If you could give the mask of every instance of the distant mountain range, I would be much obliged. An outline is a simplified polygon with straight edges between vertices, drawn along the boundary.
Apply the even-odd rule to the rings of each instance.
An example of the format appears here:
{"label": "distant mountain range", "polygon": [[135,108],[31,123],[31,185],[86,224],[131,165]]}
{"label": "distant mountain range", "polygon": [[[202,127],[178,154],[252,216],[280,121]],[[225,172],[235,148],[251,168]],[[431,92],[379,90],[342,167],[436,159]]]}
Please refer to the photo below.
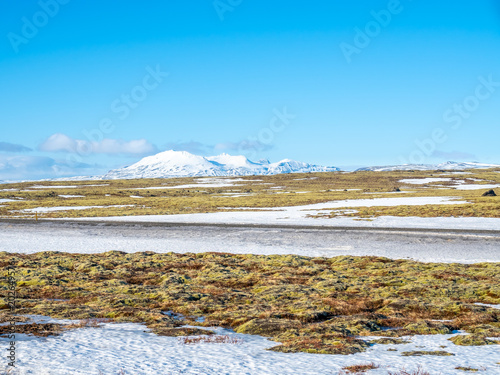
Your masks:
{"label": "distant mountain range", "polygon": [[[102,176],[88,176],[62,177],[54,179],[48,179],[44,181],[73,181],[119,179],[162,178],[187,177],[270,175],[293,173],[330,172],[340,171],[342,169],[332,166],[321,166],[293,160],[285,159],[271,164],[268,160],[251,161],[244,156],[233,156],[226,154],[206,157],[195,155],[185,151],[174,151],[170,150],[146,157],[129,166],[112,170]],[[409,164],[386,166],[375,166],[356,169],[356,171],[396,171],[415,170],[419,171],[434,170],[459,170],[493,168],[500,168],[500,164],[489,164],[474,162],[456,162],[450,161],[442,164]],[[10,183],[23,181],[0,181],[0,183]]]}
{"label": "distant mountain range", "polygon": [[195,155],[185,151],[174,151],[170,150],[146,157],[136,163],[126,167],[112,170],[100,178],[105,179],[120,179],[153,178],[190,177],[213,176],[234,176],[257,175],[269,175],[291,173],[328,172],[339,171],[339,168],[314,165],[298,161],[287,159],[274,163],[270,163],[267,159],[256,162],[251,161],[244,156],[232,156],[227,154],[223,154],[216,156],[206,157]]}
{"label": "distant mountain range", "polygon": [[418,170],[422,171],[429,170],[458,170],[475,169],[496,168],[500,168],[500,165],[496,164],[487,164],[475,162],[457,162],[449,161],[445,163],[435,164],[410,164],[387,166],[377,166],[360,168],[355,171],[395,171],[402,170],[400,171],[411,170]]}

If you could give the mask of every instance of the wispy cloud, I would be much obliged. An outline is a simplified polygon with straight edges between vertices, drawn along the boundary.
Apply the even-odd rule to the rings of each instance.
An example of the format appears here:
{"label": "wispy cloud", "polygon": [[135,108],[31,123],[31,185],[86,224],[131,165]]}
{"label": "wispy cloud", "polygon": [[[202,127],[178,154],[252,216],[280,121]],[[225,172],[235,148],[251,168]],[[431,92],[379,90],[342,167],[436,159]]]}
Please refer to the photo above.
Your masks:
{"label": "wispy cloud", "polygon": [[25,180],[73,176],[78,175],[83,175],[96,174],[96,172],[100,172],[103,168],[97,165],[92,165],[83,163],[79,163],[70,165],[66,162],[53,159],[49,157],[41,156],[8,156],[0,155],[0,180]]}
{"label": "wispy cloud", "polygon": [[131,156],[144,155],[154,153],[158,151],[156,146],[144,139],[126,141],[118,139],[103,139],[100,141],[90,141],[75,139],[61,133],[55,133],[38,146],[40,151],[49,152],[58,152],[77,153],[81,155],[96,154],[126,155]]}
{"label": "wispy cloud", "polygon": [[32,151],[32,149],[28,147],[19,144],[15,144],[6,142],[0,142],[0,151],[5,152],[17,153],[26,152]]}

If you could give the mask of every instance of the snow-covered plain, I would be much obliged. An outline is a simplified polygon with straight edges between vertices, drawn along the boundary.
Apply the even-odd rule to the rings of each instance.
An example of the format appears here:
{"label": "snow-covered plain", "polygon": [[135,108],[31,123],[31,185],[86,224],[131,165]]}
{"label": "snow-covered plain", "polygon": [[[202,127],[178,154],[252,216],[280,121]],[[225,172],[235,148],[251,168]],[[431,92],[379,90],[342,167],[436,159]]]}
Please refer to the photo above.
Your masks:
{"label": "snow-covered plain", "polygon": [[[61,375],[77,375],[118,374],[122,369],[126,374],[137,375],[161,374],[166,375],[233,375],[311,375],[336,374],[345,366],[373,362],[381,367],[368,373],[378,375],[402,369],[415,370],[419,365],[433,374],[463,374],[456,366],[469,366],[483,369],[482,374],[499,374],[500,345],[476,347],[457,346],[446,339],[456,335],[418,335],[406,338],[411,343],[398,345],[373,345],[365,352],[352,355],[328,355],[301,353],[279,353],[265,350],[278,344],[260,336],[237,334],[230,330],[214,327],[209,329],[220,335],[227,335],[240,340],[240,344],[221,344],[205,343],[189,345],[181,344],[177,338],[158,336],[152,333],[143,324],[127,323],[106,323],[98,328],[86,328],[68,331],[57,337],[38,338],[21,334],[17,336],[17,371],[12,374]],[[447,357],[425,356],[401,356],[402,351],[427,351],[440,350],[455,354]],[[53,319],[41,317],[33,317],[36,322],[69,324],[75,321]],[[6,346],[6,337],[0,339]],[[368,341],[376,337],[365,337]]]}
{"label": "snow-covered plain", "polygon": [[[454,185],[451,185],[447,188],[453,188],[457,190],[477,190],[486,189],[484,190],[491,189],[500,188],[500,184],[469,184],[464,180],[453,180],[450,178],[417,178],[413,179],[403,179],[398,181],[405,184],[421,185],[429,183],[444,182],[448,182],[452,181]],[[475,181],[483,181],[485,180],[469,179]],[[442,184],[437,186],[443,186]]]}
{"label": "snow-covered plain", "polygon": [[451,178],[417,178],[413,179],[405,179],[399,180],[399,182],[407,184],[425,184],[429,183],[440,182],[451,181]]}
{"label": "snow-covered plain", "polygon": [[40,213],[60,211],[78,210],[82,210],[96,208],[116,208],[129,207],[133,207],[136,205],[110,205],[108,206],[67,206],[45,207],[40,207],[28,209],[24,209],[20,211],[22,212],[33,213],[35,212]]}
{"label": "snow-covered plain", "polygon": [[230,211],[225,208],[223,212],[191,214],[127,216],[78,218],[78,220],[91,221],[154,222],[170,223],[225,224],[274,225],[289,225],[335,227],[364,227],[448,229],[498,230],[500,226],[500,218],[450,217],[402,217],[384,216],[368,219],[361,219],[354,217],[315,218],[308,215],[316,215],[327,214],[341,208],[348,208],[382,206],[445,204],[463,204],[468,202],[451,197],[393,197],[385,198],[349,200],[336,201],[300,206],[252,209],[245,208],[240,211]]}
{"label": "snow-covered plain", "polygon": [[14,202],[17,200],[11,199],[0,199],[0,204],[3,203]]}
{"label": "snow-covered plain", "polygon": [[29,189],[60,189],[73,188],[90,187],[94,187],[107,186],[110,184],[90,184],[86,185],[34,185],[29,187]]}
{"label": "snow-covered plain", "polygon": [[500,185],[494,184],[459,184],[455,186],[453,186],[453,187],[458,190],[479,190],[483,189],[486,190],[491,189],[500,188]]}

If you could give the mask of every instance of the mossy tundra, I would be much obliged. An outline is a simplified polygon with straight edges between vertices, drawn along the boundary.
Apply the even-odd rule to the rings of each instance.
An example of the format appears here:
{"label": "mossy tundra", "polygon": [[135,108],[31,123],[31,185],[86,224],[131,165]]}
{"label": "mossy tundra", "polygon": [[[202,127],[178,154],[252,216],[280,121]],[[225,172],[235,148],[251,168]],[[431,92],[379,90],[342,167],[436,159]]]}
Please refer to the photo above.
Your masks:
{"label": "mossy tundra", "polygon": [[[434,217],[445,216],[500,217],[500,196],[485,197],[481,195],[488,189],[470,190],[456,190],[456,183],[477,185],[484,184],[500,184],[500,169],[463,171],[456,174],[441,171],[409,171],[375,172],[366,171],[347,173],[341,172],[239,177],[235,179],[220,177],[227,183],[223,187],[203,186],[203,181],[213,184],[213,179],[191,178],[118,180],[101,181],[32,182],[1,184],[0,198],[13,200],[0,204],[0,217],[13,217],[34,218],[35,214],[32,209],[39,207],[61,207],[90,206],[96,207],[82,210],[68,210],[38,213],[39,218],[126,216],[145,215],[161,215],[217,212],[221,210],[237,210],[243,207],[247,209],[269,207],[295,206],[349,199],[366,199],[396,197],[412,197],[445,196],[468,202],[460,205],[437,205],[355,208],[359,212],[342,214],[366,218],[384,215]],[[405,179],[432,178],[450,178],[451,180],[414,184],[400,182]],[[337,217],[342,210],[331,211],[326,210],[324,216]],[[182,188],[184,184],[192,187]]]}
{"label": "mossy tundra", "polygon": [[[73,254],[53,252],[30,254],[0,253],[0,261],[4,270],[7,265],[15,266],[18,297],[17,315],[36,314],[59,318],[80,319],[110,319],[117,322],[143,322],[156,334],[173,336],[201,334],[199,329],[178,329],[186,324],[204,327],[223,326],[242,333],[264,335],[278,343],[271,350],[286,352],[298,352],[346,354],[364,351],[370,344],[359,338],[363,336],[393,337],[380,343],[399,343],[398,337],[416,334],[449,334],[456,330],[464,330],[472,335],[451,340],[461,345],[485,344],[483,337],[500,337],[500,310],[473,303],[500,304],[500,263],[458,264],[423,263],[407,260],[391,260],[386,258],[342,256],[331,258],[309,257],[290,255],[235,255],[223,253],[178,254],[174,253],[160,254],[151,252],[127,253],[113,251],[99,254]],[[0,300],[1,321],[8,321],[8,306]],[[7,286],[6,271],[3,271],[1,287],[5,296]]]}

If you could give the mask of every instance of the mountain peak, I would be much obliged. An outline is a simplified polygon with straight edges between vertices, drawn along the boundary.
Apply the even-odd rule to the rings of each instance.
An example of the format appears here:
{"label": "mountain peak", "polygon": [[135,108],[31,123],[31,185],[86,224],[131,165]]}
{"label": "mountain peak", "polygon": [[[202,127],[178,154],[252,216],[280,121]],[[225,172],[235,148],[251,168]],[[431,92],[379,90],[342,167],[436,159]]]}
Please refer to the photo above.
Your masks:
{"label": "mountain peak", "polygon": [[268,160],[256,162],[251,161],[243,155],[237,155],[235,156],[224,153],[216,156],[205,157],[192,154],[186,151],[180,151],[168,150],[144,158],[132,165],[110,171],[102,178],[107,179],[163,178],[176,177],[226,176],[261,175],[268,175],[286,173],[298,173],[338,171],[338,168],[313,165],[307,163],[286,159],[276,163],[269,163]]}
{"label": "mountain peak", "polygon": [[499,168],[500,165],[496,164],[489,164],[474,162],[462,162],[448,161],[443,163],[437,164],[404,164],[400,165],[380,166],[376,166],[361,168],[357,169],[357,171],[386,171],[409,170],[457,170],[474,169],[495,168]]}

